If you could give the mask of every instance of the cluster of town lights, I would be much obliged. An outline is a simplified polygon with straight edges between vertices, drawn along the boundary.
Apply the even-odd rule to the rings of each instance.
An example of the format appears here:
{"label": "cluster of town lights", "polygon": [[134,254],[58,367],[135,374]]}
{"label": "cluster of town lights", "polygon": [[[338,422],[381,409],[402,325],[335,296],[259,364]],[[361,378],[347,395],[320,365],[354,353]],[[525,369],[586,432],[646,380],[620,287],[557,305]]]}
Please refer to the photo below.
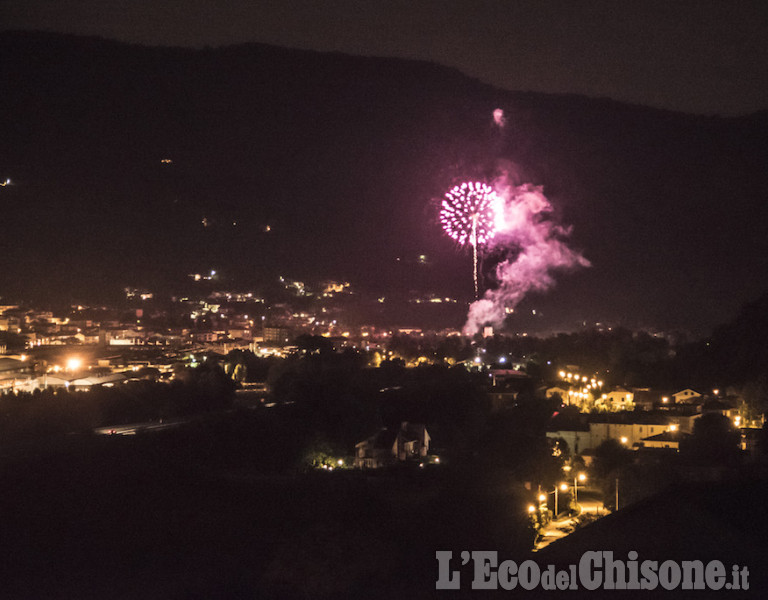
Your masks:
{"label": "cluster of town lights", "polygon": [[[63,368],[59,365],[55,365],[47,370],[57,373],[61,372],[62,370],[66,371],[73,372],[80,370],[83,366],[83,360],[77,357],[70,357],[65,360],[65,365]],[[26,360],[26,356],[25,358],[22,360]]]}
{"label": "cluster of town lights", "polygon": [[592,389],[602,388],[604,382],[594,377],[591,378],[574,373],[564,371],[560,370],[559,374],[560,378],[574,385],[578,385],[583,384],[583,392]]}
{"label": "cluster of town lights", "polygon": [[[559,373],[559,377],[570,385],[575,386],[567,391],[569,404],[577,400],[586,400],[598,390],[602,388],[604,382],[594,377],[590,377],[562,370]],[[607,397],[604,393],[601,398],[605,399]]]}

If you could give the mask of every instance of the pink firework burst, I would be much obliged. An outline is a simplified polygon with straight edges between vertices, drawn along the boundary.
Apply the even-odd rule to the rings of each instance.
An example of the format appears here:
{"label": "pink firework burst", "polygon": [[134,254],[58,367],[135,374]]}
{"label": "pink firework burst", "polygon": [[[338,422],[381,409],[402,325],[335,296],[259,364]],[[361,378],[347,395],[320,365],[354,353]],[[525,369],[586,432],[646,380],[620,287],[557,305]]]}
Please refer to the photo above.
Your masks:
{"label": "pink firework burst", "polygon": [[440,221],[446,233],[461,245],[468,243],[474,247],[485,244],[495,236],[495,206],[497,197],[492,188],[486,184],[477,182],[466,182],[456,186],[445,195],[440,213]]}

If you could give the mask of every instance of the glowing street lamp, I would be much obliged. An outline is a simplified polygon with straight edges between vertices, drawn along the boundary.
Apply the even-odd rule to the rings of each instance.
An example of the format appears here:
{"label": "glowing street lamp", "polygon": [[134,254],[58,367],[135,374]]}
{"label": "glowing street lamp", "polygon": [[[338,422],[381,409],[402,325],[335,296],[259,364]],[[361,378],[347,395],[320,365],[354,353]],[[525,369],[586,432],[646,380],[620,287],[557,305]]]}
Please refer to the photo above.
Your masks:
{"label": "glowing street lamp", "polygon": [[71,357],[67,359],[66,365],[66,369],[71,372],[76,371],[82,367],[82,359],[75,357]]}

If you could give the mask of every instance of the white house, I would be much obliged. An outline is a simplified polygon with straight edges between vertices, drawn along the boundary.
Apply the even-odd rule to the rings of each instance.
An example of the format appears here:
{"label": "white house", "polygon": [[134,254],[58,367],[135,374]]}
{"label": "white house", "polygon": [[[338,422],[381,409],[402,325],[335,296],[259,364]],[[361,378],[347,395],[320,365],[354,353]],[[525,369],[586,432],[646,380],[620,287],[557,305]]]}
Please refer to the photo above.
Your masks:
{"label": "white house", "polygon": [[613,391],[603,394],[602,398],[605,403],[618,408],[632,404],[634,399],[634,393],[622,387],[616,387]]}
{"label": "white house", "polygon": [[702,395],[694,390],[689,388],[687,388],[672,395],[674,403],[688,403],[702,397]]}
{"label": "white house", "polygon": [[554,440],[560,438],[565,440],[572,451],[578,453],[590,448],[594,449],[608,439],[614,439],[629,449],[641,445],[644,439],[670,431],[680,429],[673,417],[658,414],[643,412],[610,413],[594,414],[586,416],[586,421],[573,422],[569,424],[564,423],[558,426],[556,421],[546,432],[547,437]]}

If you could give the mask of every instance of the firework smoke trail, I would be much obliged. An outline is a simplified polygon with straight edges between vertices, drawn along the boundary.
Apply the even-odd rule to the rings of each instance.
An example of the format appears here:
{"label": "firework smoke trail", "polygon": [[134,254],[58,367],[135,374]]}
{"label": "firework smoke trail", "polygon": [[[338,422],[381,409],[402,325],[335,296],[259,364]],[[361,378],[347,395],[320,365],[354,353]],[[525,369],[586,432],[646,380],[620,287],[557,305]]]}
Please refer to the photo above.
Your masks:
{"label": "firework smoke trail", "polygon": [[565,241],[571,230],[556,225],[546,218],[553,208],[542,192],[542,188],[528,184],[514,188],[505,177],[496,182],[495,227],[496,234],[494,244],[502,244],[521,248],[515,260],[507,260],[497,265],[496,272],[499,288],[485,291],[484,297],[471,304],[467,320],[463,330],[465,335],[474,335],[486,324],[499,325],[504,321],[507,308],[514,308],[529,291],[545,291],[555,284],[552,271],[558,269],[570,269],[591,264],[582,255],[568,247]]}
{"label": "firework smoke trail", "polygon": [[486,184],[477,182],[466,182],[452,188],[444,197],[440,213],[440,218],[443,228],[447,234],[461,245],[468,243],[473,247],[473,275],[475,298],[478,298],[477,253],[478,245],[487,243],[494,237],[497,219],[498,199],[492,188]]}

